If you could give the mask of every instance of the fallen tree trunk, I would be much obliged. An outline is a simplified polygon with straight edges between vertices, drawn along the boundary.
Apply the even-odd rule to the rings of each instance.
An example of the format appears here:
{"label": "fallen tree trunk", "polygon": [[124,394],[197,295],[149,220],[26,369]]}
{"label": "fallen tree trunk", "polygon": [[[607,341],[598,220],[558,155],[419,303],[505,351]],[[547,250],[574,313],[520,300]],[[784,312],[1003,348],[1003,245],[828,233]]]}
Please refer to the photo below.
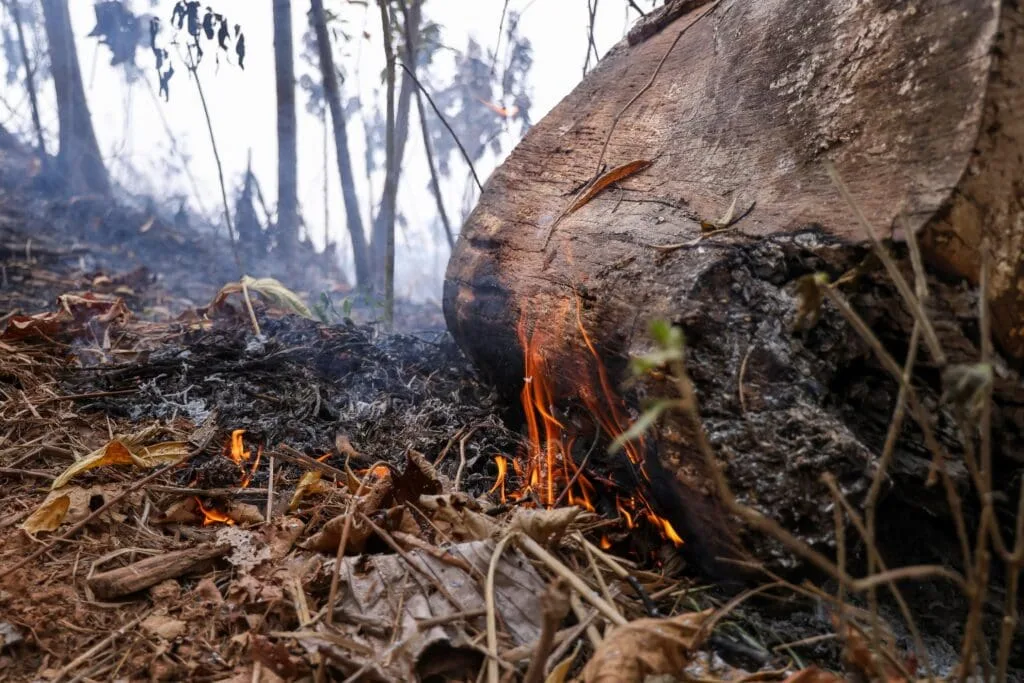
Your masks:
{"label": "fallen tree trunk", "polygon": [[[571,321],[576,313],[616,384],[626,377],[626,358],[649,351],[648,322],[665,318],[685,328],[688,364],[696,383],[709,436],[737,495],[818,547],[834,543],[832,515],[820,474],[831,471],[854,504],[862,500],[878,462],[898,389],[856,333],[829,307],[815,328],[793,333],[799,278],[818,272],[860,275],[842,289],[899,362],[906,355],[913,319],[885,275],[863,268],[868,238],[829,179],[823,161],[832,159],[881,239],[892,239],[897,256],[907,230],[920,236],[932,286],[929,307],[950,363],[978,361],[977,293],[983,243],[989,244],[993,265],[986,294],[996,343],[1012,364],[1024,359],[1024,212],[1017,187],[1023,175],[1024,36],[1019,8],[999,0],[909,3],[784,0],[673,1],[633,30],[568,97],[537,125],[492,176],[459,239],[447,272],[444,305],[449,328],[472,360],[510,393],[523,384],[523,339],[541,339],[557,402],[572,402],[597,382],[588,368],[587,343]],[[688,545],[706,565],[738,548],[785,566],[790,556],[762,538],[747,537],[720,507],[690,437],[669,423],[657,445],[655,495],[662,513],[688,534]],[[922,486],[931,459],[916,428],[904,427],[892,469],[893,539],[910,527],[930,538],[912,551],[948,557],[953,546],[950,527],[920,521],[947,512],[942,492]],[[1024,396],[1015,373],[1007,369],[996,380],[996,464],[1005,475],[1024,458]],[[921,351],[916,374],[941,441],[955,453],[960,450],[956,423],[940,400],[940,362]],[[622,167],[619,182],[576,193],[602,172]],[[955,461],[950,472],[968,498],[964,465]],[[666,391],[650,381],[631,397],[635,409],[642,394]]]}

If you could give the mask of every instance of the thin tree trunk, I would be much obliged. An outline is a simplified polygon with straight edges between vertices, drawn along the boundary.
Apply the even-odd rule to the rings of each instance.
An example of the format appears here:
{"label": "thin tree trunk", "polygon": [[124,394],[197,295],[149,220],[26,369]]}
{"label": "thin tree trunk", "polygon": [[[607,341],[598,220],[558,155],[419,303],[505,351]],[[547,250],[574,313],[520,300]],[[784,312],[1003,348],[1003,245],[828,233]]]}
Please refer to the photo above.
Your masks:
{"label": "thin tree trunk", "polygon": [[4,4],[10,12],[16,28],[21,56],[26,72],[26,87],[30,101],[33,123],[37,137],[38,151],[45,167],[47,160],[47,155],[45,141],[39,111],[37,92],[34,77],[34,70],[29,58],[19,7],[19,0],[4,0]]}
{"label": "thin tree trunk", "polygon": [[[389,10],[386,0],[378,0],[381,14],[386,65],[386,172],[381,214],[390,209],[390,219],[385,219],[384,228],[387,232],[383,236],[385,244],[384,277],[385,301],[385,326],[388,331],[393,330],[394,308],[394,205],[397,192],[397,180],[399,163],[396,157],[395,122],[395,60],[391,37]],[[380,238],[375,225],[374,244],[378,243]],[[383,216],[379,215],[378,220]]]}
{"label": "thin tree trunk", "polygon": [[298,241],[297,154],[297,128],[291,10],[291,0],[274,0],[273,7],[275,62],[277,102],[278,175],[278,213],[277,236],[278,244],[289,261],[294,257]]}
{"label": "thin tree trunk", "polygon": [[[394,234],[397,209],[397,193],[406,143],[408,138],[410,108],[412,95],[415,90],[415,84],[411,78],[403,76],[394,116],[394,162],[390,167],[390,182],[386,179],[379,210],[373,226],[372,250],[376,268],[386,267],[388,236]],[[422,15],[421,8],[422,0],[414,0],[409,6],[406,19],[408,24],[404,60],[411,64],[415,64],[418,47],[416,43]],[[394,51],[390,50],[392,59],[391,66],[394,67]]]}
{"label": "thin tree trunk", "polygon": [[[430,137],[422,95],[419,90],[418,83],[413,84],[424,147],[430,173],[430,182],[440,220],[441,220],[450,249],[454,249],[455,240],[444,204],[440,188],[438,175],[431,145]],[[414,72],[416,68],[415,52],[411,48],[413,41],[413,33],[410,27],[410,14],[404,0],[400,0],[399,4],[404,17],[406,43],[405,66],[406,73],[403,77],[403,83],[414,80],[408,72]]]}
{"label": "thin tree trunk", "polygon": [[42,0],[45,28],[48,42],[57,103],[60,130],[59,137],[60,141],[57,162],[58,168],[72,193],[89,193],[110,194],[109,178],[101,156],[90,116],[76,51],[67,0]]}
{"label": "thin tree trunk", "polygon": [[324,83],[325,93],[331,113],[337,160],[343,195],[348,229],[352,243],[357,285],[361,288],[371,287],[371,274],[368,250],[359,210],[350,155],[340,94],[322,0],[311,0],[311,17],[317,40],[320,66]]}

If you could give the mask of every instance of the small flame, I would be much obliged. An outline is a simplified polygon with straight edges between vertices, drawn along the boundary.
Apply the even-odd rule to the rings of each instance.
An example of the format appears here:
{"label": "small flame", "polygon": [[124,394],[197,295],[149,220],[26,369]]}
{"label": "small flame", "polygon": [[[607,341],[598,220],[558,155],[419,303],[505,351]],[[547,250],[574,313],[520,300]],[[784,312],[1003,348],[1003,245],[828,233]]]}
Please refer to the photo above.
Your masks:
{"label": "small flame", "polygon": [[262,446],[259,446],[257,450],[257,455],[248,473],[243,474],[242,480],[240,484],[240,488],[247,488],[250,484],[252,479],[255,474],[260,463],[262,452]]}
{"label": "small flame", "polygon": [[600,548],[604,550],[609,550],[612,546],[612,541],[606,535],[602,535],[599,544]]}
{"label": "small flame", "polygon": [[684,544],[683,540],[674,529],[671,524],[667,519],[661,517],[650,511],[648,515],[652,523],[659,527],[666,538],[668,538],[676,547],[680,547]]}
{"label": "small flame", "polygon": [[195,501],[204,518],[202,524],[204,527],[220,523],[228,525],[234,525],[235,521],[225,514],[215,509],[204,507],[197,496]]}
{"label": "small flame", "polygon": [[492,494],[496,491],[500,490],[500,500],[502,504],[506,503],[507,499],[505,487],[508,461],[504,456],[498,455],[494,459],[498,470],[498,474],[494,485],[487,493]]}
{"label": "small flame", "polygon": [[242,437],[246,430],[242,429],[237,429],[232,431],[229,449],[227,454],[238,466],[247,461],[251,458],[251,452],[246,450],[244,444]]}

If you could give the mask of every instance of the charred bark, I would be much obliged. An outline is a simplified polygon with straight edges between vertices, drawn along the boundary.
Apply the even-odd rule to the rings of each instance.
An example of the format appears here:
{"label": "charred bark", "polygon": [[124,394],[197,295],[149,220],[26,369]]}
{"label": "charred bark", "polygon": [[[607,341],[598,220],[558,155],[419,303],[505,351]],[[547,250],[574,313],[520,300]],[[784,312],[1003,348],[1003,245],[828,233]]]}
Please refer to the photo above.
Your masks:
{"label": "charred bark", "polygon": [[67,0],[42,0],[44,19],[56,95],[59,123],[59,150],[57,158],[57,167],[72,193],[85,193],[110,194],[108,174],[99,151],[82,81]]}
{"label": "charred bark", "polygon": [[[827,176],[823,160],[834,160],[880,238],[892,240],[898,257],[905,232],[913,229],[924,246],[933,291],[929,307],[950,362],[978,361],[977,292],[982,244],[987,240],[994,264],[988,292],[994,336],[1011,365],[1024,357],[1024,207],[1018,202],[1023,126],[1016,114],[1024,103],[1024,36],[1019,9],[998,0],[919,4],[780,1],[702,3],[675,0],[639,25],[525,139],[493,175],[463,231],[448,268],[444,304],[449,327],[464,350],[509,394],[522,383],[523,359],[518,329],[568,329],[563,320],[579,301],[583,324],[616,382],[627,377],[627,357],[651,350],[646,328],[652,319],[669,319],[687,332],[687,364],[697,386],[707,432],[737,496],[821,548],[835,543],[821,473],[831,472],[854,503],[862,500],[877,464],[898,388],[874,360],[868,347],[831,307],[813,329],[793,332],[798,279],[812,273],[860,274],[842,289],[897,359],[905,357],[913,320],[883,272],[866,269],[867,238]],[[683,425],[669,420],[660,431],[655,465],[668,477],[651,483],[661,511],[686,532],[690,549],[712,566],[716,555],[735,555],[737,546],[778,566],[792,566],[791,556],[766,539],[745,532],[718,507],[709,477]],[[905,525],[935,528],[932,515],[947,515],[942,494],[922,485],[930,461],[916,427],[906,426],[899,441],[888,503]],[[1024,458],[1024,414],[1018,374],[1004,367],[996,387],[995,465],[1006,483]],[[584,341],[579,333],[560,333],[544,348],[560,400],[572,402],[589,380]],[[960,452],[958,423],[941,400],[940,366],[922,350],[915,377],[940,439],[951,452]],[[574,192],[605,169],[640,160],[653,162],[647,169],[612,185],[570,213]],[[950,556],[951,532],[898,551]],[[626,394],[634,408],[669,389],[650,381]],[[964,498],[971,498],[963,462],[950,467]],[[744,216],[725,233],[708,234],[723,218]]]}

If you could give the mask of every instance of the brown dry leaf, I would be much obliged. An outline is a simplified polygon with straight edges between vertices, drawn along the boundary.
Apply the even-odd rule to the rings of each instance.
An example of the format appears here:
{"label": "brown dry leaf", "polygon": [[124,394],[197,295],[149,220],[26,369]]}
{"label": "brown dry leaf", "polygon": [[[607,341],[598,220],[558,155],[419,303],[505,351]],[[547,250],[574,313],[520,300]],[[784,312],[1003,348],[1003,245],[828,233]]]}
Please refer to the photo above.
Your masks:
{"label": "brown dry leaf", "polygon": [[[346,517],[344,513],[328,521],[317,533],[300,546],[305,549],[329,553],[335,553],[340,542]],[[346,543],[345,554],[349,555],[360,554],[365,547],[367,541],[373,534],[372,528],[354,515],[351,520]]]}
{"label": "brown dry leaf", "polygon": [[238,524],[261,524],[265,519],[264,511],[252,504],[232,501],[228,503],[225,514]]}
{"label": "brown dry leaf", "polygon": [[522,532],[542,544],[561,538],[568,527],[583,510],[578,507],[573,506],[560,508],[538,510],[534,509],[518,508],[511,522],[511,528]]}
{"label": "brown dry leaf", "polygon": [[78,328],[91,320],[104,324],[126,321],[132,316],[121,298],[103,296],[90,292],[82,295],[65,294],[58,297],[57,302],[58,306],[57,310],[30,316],[14,316],[10,318],[7,327],[0,338],[8,340],[18,340],[35,336],[45,339],[51,339],[59,334],[66,327]]}
{"label": "brown dry leaf", "polygon": [[480,512],[481,506],[463,492],[449,494],[429,496],[421,496],[419,500],[421,509],[432,514],[434,518],[450,525],[450,534],[460,540],[485,540],[494,536],[499,531],[499,525],[494,519]]}
{"label": "brown dry leaf", "polygon": [[288,511],[293,512],[299,507],[304,499],[308,496],[324,494],[331,490],[330,486],[322,482],[322,473],[318,471],[308,471],[303,474],[289,503]]}
{"label": "brown dry leaf", "polygon": [[185,442],[166,442],[142,448],[136,456],[123,441],[116,439],[79,460],[62,473],[52,484],[51,489],[55,490],[64,486],[74,477],[82,472],[99,467],[111,465],[129,465],[133,464],[146,469],[162,464],[174,464],[184,459],[189,454],[189,445]]}
{"label": "brown dry leaf", "polygon": [[143,620],[140,625],[143,630],[166,640],[173,640],[183,635],[186,630],[186,626],[185,622],[165,615],[151,615]]}
{"label": "brown dry leaf", "polygon": [[69,494],[64,493],[56,495],[52,494],[19,526],[32,536],[40,532],[50,532],[56,530],[65,518],[71,503]]}
{"label": "brown dry leaf", "polygon": [[[472,680],[479,668],[479,657],[471,634],[483,628],[483,616],[470,619],[454,617],[464,612],[483,610],[485,603],[483,582],[475,577],[486,575],[494,550],[494,541],[455,544],[446,550],[462,561],[453,563],[413,547],[404,556],[393,554],[343,558],[339,573],[347,588],[339,593],[335,614],[350,616],[335,620],[332,628],[319,624],[294,636],[309,652],[329,651],[331,663],[356,661],[356,668],[366,664],[363,680],[413,681],[418,680]],[[540,634],[541,606],[546,582],[520,551],[510,548],[503,553],[495,571],[494,604],[510,647],[534,643]],[[326,585],[334,573],[334,557],[324,559],[309,580],[314,585]],[[369,629],[359,624],[382,624],[386,629]],[[419,568],[413,570],[406,557]]]}
{"label": "brown dry leaf", "polygon": [[421,454],[411,449],[407,454],[407,460],[405,469],[400,475],[392,476],[391,497],[388,502],[388,507],[419,499],[421,495],[439,494],[443,489],[433,465]]}
{"label": "brown dry leaf", "polygon": [[577,657],[583,643],[578,642],[572,653],[565,657],[562,661],[555,665],[546,679],[544,683],[565,683],[567,677]]}
{"label": "brown dry leaf", "polygon": [[273,561],[284,557],[291,549],[305,528],[305,524],[302,520],[295,517],[286,516],[275,520],[269,532],[269,540],[267,546],[270,550],[270,556]]}
{"label": "brown dry leaf", "polygon": [[90,502],[101,506],[109,496],[116,495],[116,490],[109,486],[96,486],[91,488],[67,487],[60,491],[51,491],[36,511],[22,523],[21,528],[33,535],[41,531],[54,531],[63,523],[76,523],[91,514]]}
{"label": "brown dry leaf", "polygon": [[653,162],[649,160],[636,160],[611,169],[602,175],[581,194],[567,209],[566,214],[572,213],[585,205],[605,189],[612,184],[626,179],[642,171],[651,166]]}
{"label": "brown dry leaf", "polygon": [[663,619],[647,618],[636,620],[612,629],[601,643],[584,669],[583,677],[584,683],[642,683],[646,676],[677,673],[683,670],[689,661],[691,652],[700,645],[701,625],[713,614],[711,609],[702,612],[681,614],[675,617]]}

